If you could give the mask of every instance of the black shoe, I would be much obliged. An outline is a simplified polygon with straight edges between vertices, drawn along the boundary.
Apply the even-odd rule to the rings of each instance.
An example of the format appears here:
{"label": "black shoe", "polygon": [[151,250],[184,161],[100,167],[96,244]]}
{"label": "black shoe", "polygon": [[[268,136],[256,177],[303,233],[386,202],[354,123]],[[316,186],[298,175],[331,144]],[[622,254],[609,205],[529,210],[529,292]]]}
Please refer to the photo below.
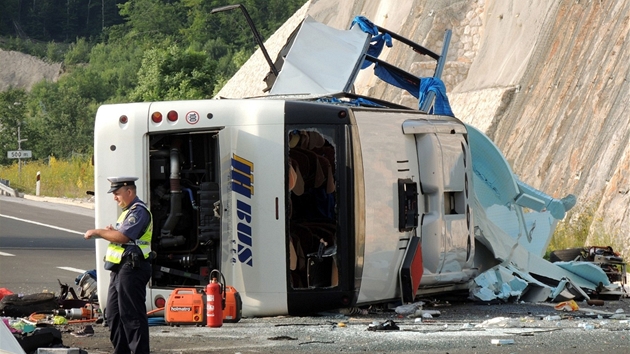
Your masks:
{"label": "black shoe", "polygon": [[94,331],[92,326],[90,325],[86,325],[88,326],[83,327],[79,330],[71,333],[73,336],[78,337],[89,337],[94,335]]}
{"label": "black shoe", "polygon": [[367,330],[370,331],[382,331],[399,330],[399,328],[395,323],[395,322],[391,320],[387,320],[387,321],[381,323],[377,325],[376,324],[372,324],[368,326]]}

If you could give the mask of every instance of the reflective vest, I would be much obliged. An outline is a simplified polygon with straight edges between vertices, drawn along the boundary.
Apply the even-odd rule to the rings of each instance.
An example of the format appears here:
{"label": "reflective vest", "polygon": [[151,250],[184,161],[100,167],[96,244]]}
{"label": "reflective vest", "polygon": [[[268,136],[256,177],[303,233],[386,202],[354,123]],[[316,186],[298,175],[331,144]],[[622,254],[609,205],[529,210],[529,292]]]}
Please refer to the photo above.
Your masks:
{"label": "reflective vest", "polygon": [[150,218],[149,224],[142,236],[137,240],[122,244],[110,242],[106,252],[105,261],[116,264],[120,264],[125,250],[125,246],[130,246],[137,245],[142,252],[145,259],[148,258],[151,251],[152,225],[152,216],[146,205],[141,202],[137,202],[129,208],[121,213],[117,221],[117,228],[125,219],[129,212],[138,206],[138,205],[145,208],[149,214]]}

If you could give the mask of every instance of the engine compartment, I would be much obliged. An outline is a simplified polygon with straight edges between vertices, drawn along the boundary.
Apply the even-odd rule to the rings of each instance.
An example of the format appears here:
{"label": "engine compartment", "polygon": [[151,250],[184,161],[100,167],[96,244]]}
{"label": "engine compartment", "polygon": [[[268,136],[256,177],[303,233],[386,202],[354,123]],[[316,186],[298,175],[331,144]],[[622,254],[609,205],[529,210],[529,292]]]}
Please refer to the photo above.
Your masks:
{"label": "engine compartment", "polygon": [[153,272],[150,286],[159,287],[173,287],[206,285],[211,270],[220,268],[221,243],[220,226],[220,205],[218,139],[218,132],[155,134],[150,137],[149,155],[150,159],[150,207],[154,223],[152,242],[152,249],[157,255],[153,262]]}

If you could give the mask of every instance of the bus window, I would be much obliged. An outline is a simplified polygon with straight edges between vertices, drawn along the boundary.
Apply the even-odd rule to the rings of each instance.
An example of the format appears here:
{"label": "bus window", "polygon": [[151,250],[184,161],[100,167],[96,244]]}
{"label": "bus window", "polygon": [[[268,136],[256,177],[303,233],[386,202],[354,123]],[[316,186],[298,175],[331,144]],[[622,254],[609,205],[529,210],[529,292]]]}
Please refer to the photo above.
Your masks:
{"label": "bus window", "polygon": [[336,287],[338,283],[337,235],[339,222],[338,217],[338,204],[336,176],[337,172],[335,128],[318,127],[312,128],[289,129],[287,138],[288,146],[287,168],[288,172],[287,187],[289,195],[287,208],[289,253],[290,283],[293,289]]}

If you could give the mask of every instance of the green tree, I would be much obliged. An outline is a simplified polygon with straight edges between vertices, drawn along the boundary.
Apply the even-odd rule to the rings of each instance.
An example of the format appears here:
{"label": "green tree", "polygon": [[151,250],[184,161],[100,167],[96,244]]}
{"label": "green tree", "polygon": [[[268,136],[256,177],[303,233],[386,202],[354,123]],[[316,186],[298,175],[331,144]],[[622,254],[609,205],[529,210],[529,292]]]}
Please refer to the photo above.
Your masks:
{"label": "green tree", "polygon": [[67,65],[75,65],[81,63],[89,63],[89,56],[91,48],[90,44],[83,38],[77,38],[75,42],[70,44],[69,49],[64,55],[63,63]]}
{"label": "green tree", "polygon": [[61,62],[63,59],[65,54],[64,53],[66,49],[67,46],[59,43],[53,42],[49,42],[46,47],[47,48],[46,55],[46,59],[51,62]]}
{"label": "green tree", "polygon": [[89,65],[87,69],[98,74],[109,97],[101,102],[122,102],[128,100],[128,95],[135,87],[137,80],[137,73],[140,67],[145,48],[141,45],[129,45],[123,40],[112,41],[108,44],[101,43],[94,46],[90,52],[89,58]]}
{"label": "green tree", "polygon": [[[14,161],[7,157],[7,151],[18,150],[18,125],[20,128],[20,139],[30,139],[30,133],[29,126],[25,124],[26,118],[26,111],[27,95],[24,90],[16,89],[10,89],[4,92],[0,92],[0,153],[0,164],[5,165]],[[29,145],[24,142],[21,144],[23,150],[27,150]]]}
{"label": "green tree", "polygon": [[131,35],[144,37],[159,38],[163,38],[178,34],[178,33],[185,21],[185,13],[179,1],[170,2],[166,2],[159,0],[133,0],[120,5],[120,14],[125,19]]}
{"label": "green tree", "polygon": [[33,88],[29,105],[32,115],[28,123],[34,133],[36,140],[33,145],[33,149],[39,157],[54,156],[60,158],[69,158],[75,153],[87,153],[92,150],[93,142],[93,127],[97,104],[91,91],[85,92],[87,80],[77,80],[76,76],[61,79],[59,83],[41,82]]}
{"label": "green tree", "polygon": [[177,45],[172,45],[165,50],[161,49],[152,49],[146,52],[142,62],[142,66],[138,73],[138,84],[130,96],[132,101],[145,101],[210,98],[214,88],[215,80],[213,76],[215,64],[209,60],[205,53],[195,51],[191,49],[183,50]]}
{"label": "green tree", "polygon": [[19,0],[2,0],[0,3],[0,7],[3,11],[0,11],[0,34],[9,35],[15,35],[14,21],[19,21],[20,14]]}

